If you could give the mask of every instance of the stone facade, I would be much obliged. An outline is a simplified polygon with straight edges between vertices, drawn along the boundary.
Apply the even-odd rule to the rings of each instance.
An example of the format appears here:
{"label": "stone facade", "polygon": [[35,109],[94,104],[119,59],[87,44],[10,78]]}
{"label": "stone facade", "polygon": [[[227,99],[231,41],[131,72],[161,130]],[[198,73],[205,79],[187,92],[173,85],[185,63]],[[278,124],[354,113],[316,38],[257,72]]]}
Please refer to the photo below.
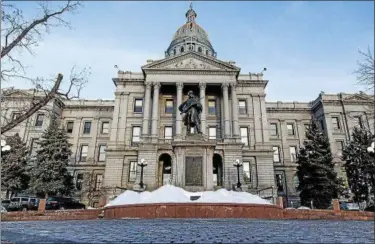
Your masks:
{"label": "stone facade", "polygon": [[[104,186],[112,190],[107,195],[116,195],[125,189],[139,189],[140,168],[137,164],[142,158],[149,164],[144,168],[143,181],[149,191],[165,184],[173,184],[193,191],[212,190],[221,187],[232,189],[237,182],[237,171],[233,164],[237,158],[244,164],[240,171],[240,179],[244,189],[264,195],[272,195],[271,186],[275,187],[274,195],[287,196],[291,202],[296,195],[295,154],[303,143],[306,126],[312,117],[319,120],[331,143],[331,147],[341,176],[345,177],[339,157],[343,143],[349,140],[352,129],[355,125],[365,126],[373,131],[374,121],[367,108],[372,105],[372,98],[364,93],[356,94],[337,94],[329,95],[322,92],[315,101],[304,103],[265,102],[265,91],[268,81],[263,78],[263,74],[240,74],[240,68],[235,66],[233,62],[225,62],[216,58],[216,54],[205,32],[195,22],[196,13],[191,8],[187,14],[187,23],[178,30],[167,51],[165,59],[155,61],[149,60],[140,73],[119,71],[117,77],[113,79],[115,87],[115,100],[80,100],[70,101],[58,99],[51,101],[45,109],[5,135],[18,132],[31,149],[35,146],[33,141],[38,139],[41,133],[48,125],[48,115],[51,111],[62,119],[62,123],[68,131],[73,152],[70,169],[79,185],[83,172],[93,172],[96,178],[97,187]],[[188,135],[177,107],[186,99],[190,89],[200,98],[203,108],[201,116],[203,137]],[[11,118],[23,104],[30,101],[33,92],[29,90],[15,90],[3,96],[2,113],[3,117]],[[187,169],[188,164],[198,165],[201,169]],[[36,121],[40,113],[45,115],[42,123]],[[196,179],[192,180],[187,170],[193,172]]]}

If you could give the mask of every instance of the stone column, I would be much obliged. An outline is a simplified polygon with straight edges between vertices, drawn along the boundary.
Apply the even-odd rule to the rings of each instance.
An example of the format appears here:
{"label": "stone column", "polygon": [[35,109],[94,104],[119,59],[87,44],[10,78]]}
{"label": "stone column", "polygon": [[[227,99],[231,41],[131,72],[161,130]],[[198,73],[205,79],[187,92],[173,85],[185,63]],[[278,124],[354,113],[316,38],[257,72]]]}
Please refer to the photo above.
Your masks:
{"label": "stone column", "polygon": [[224,136],[225,138],[229,138],[230,136],[230,125],[229,106],[228,89],[228,84],[224,84],[226,83],[222,84],[223,95],[224,115]]}
{"label": "stone column", "polygon": [[145,95],[144,104],[143,118],[142,131],[142,137],[147,137],[148,135],[149,129],[150,111],[151,92],[151,83],[147,82],[146,85]]}
{"label": "stone column", "polygon": [[305,132],[304,127],[302,121],[303,120],[296,120],[297,136],[298,134],[299,140],[299,145],[300,147],[304,145],[303,144],[305,136]]}
{"label": "stone column", "polygon": [[124,92],[121,104],[121,108],[119,118],[118,140],[121,144],[125,144],[126,136],[126,125],[128,109],[129,97],[130,93],[128,92]]}
{"label": "stone column", "polygon": [[157,131],[159,112],[159,95],[160,83],[154,83],[153,86],[154,86],[153,99],[152,118],[152,123],[151,136],[154,138],[158,138],[158,129]]}
{"label": "stone column", "polygon": [[120,109],[121,107],[120,108],[122,97],[122,93],[118,92],[115,92],[115,103],[114,107],[113,118],[111,128],[110,141],[115,142],[117,142],[118,134],[118,126]]}
{"label": "stone column", "polygon": [[176,124],[175,133],[175,137],[177,140],[181,139],[182,130],[181,125],[182,117],[178,108],[182,102],[182,96],[183,84],[182,82],[178,82],[177,84],[176,82],[177,89],[176,114]]}
{"label": "stone column", "polygon": [[201,130],[203,135],[206,135],[206,117],[205,113],[206,107],[205,97],[206,83],[202,82],[200,84],[199,82],[200,94],[200,101],[202,105],[201,122]]}
{"label": "stone column", "polygon": [[233,137],[238,138],[240,137],[239,129],[238,112],[238,103],[236,91],[236,85],[235,83],[231,83],[231,89],[232,107],[232,123]]}

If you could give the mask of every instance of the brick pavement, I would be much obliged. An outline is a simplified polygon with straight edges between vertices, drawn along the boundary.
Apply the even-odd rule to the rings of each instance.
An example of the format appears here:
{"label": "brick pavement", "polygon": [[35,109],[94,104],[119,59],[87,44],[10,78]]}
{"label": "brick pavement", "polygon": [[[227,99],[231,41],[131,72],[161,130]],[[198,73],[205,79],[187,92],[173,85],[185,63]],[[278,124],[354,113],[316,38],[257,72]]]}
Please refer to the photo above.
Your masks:
{"label": "brick pavement", "polygon": [[117,220],[57,221],[25,222],[10,222],[2,223],[2,239],[19,244],[26,243],[120,243],[216,243],[334,243],[374,243],[374,223],[369,221],[338,221],[316,220],[305,221],[291,220],[261,220],[239,219],[127,219]]}

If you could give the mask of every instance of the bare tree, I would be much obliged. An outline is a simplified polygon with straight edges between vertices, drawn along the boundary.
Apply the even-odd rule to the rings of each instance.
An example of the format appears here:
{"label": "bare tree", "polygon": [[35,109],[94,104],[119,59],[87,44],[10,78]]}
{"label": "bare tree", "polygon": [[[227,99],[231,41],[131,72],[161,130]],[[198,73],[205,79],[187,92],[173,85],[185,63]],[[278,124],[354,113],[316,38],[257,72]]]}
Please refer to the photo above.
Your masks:
{"label": "bare tree", "polygon": [[366,52],[359,50],[359,52],[361,55],[363,59],[362,60],[357,62],[358,66],[357,71],[356,69],[354,73],[357,75],[356,79],[357,77],[358,84],[365,86],[367,90],[369,90],[373,95],[374,91],[374,82],[375,84],[374,75],[374,55],[369,46]]}
{"label": "bare tree", "polygon": [[94,201],[99,201],[100,197],[101,197],[105,196],[108,189],[104,187],[96,181],[96,175],[94,171],[90,172],[88,172],[84,174],[83,181],[82,183],[80,192],[81,198],[84,198],[88,200],[88,205],[91,206],[93,205]]}
{"label": "bare tree", "polygon": [[[2,64],[1,75],[1,84],[7,81],[16,79],[28,81],[34,86],[35,96],[30,99],[29,106],[20,108],[20,113],[16,118],[12,118],[7,121],[2,120],[1,129],[1,134],[10,130],[29,118],[35,113],[47,105],[49,101],[56,98],[65,99],[71,99],[78,98],[82,89],[87,82],[87,79],[90,74],[90,69],[88,68],[78,71],[73,66],[69,79],[66,91],[61,88],[64,76],[60,72],[54,79],[47,79],[40,77],[35,78],[27,76],[26,71],[27,66],[16,58],[18,52],[26,51],[35,56],[34,50],[42,39],[44,34],[49,34],[51,27],[62,26],[70,27],[69,23],[62,18],[67,13],[74,13],[82,4],[78,1],[68,1],[62,6],[55,8],[48,6],[54,2],[38,2],[41,14],[30,20],[25,20],[22,10],[12,4],[1,2],[2,9],[1,16],[3,24],[1,31],[1,36],[3,45],[1,48],[1,60]],[[12,91],[5,91],[1,90],[2,102],[4,102],[3,96]]]}

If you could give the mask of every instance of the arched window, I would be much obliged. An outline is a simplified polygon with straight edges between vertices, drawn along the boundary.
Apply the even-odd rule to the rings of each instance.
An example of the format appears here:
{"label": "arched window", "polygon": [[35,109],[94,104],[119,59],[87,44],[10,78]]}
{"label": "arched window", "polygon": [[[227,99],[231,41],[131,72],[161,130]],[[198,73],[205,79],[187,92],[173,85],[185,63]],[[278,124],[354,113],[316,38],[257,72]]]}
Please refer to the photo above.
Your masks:
{"label": "arched window", "polygon": [[209,55],[209,51],[207,49],[206,51],[206,55]]}
{"label": "arched window", "polygon": [[173,52],[174,55],[176,55],[176,49],[174,49]]}
{"label": "arched window", "polygon": [[181,47],[180,50],[181,53],[185,52],[184,51],[184,47]]}
{"label": "arched window", "polygon": [[200,47],[198,47],[198,52],[202,53],[202,48]]}

